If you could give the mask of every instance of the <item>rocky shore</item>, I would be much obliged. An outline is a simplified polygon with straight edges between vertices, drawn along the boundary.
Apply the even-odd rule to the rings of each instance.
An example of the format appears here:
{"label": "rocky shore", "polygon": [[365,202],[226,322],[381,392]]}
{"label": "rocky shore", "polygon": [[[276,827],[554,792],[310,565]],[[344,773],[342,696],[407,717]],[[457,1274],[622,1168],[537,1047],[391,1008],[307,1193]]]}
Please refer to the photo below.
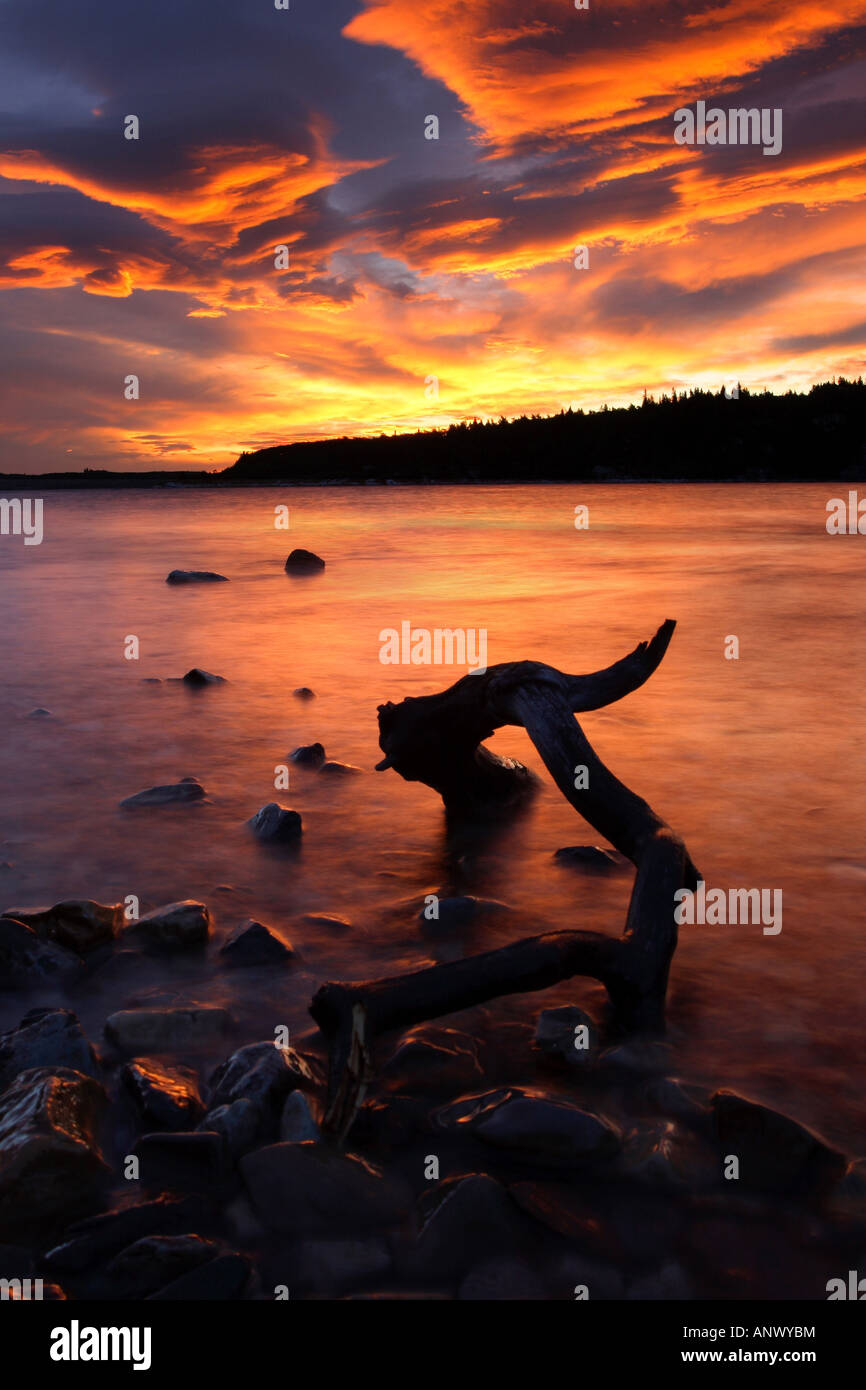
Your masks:
{"label": "rocky shore", "polygon": [[[22,998],[22,1018],[0,1038],[0,1276],[42,1278],[46,1297],[74,1299],[235,1299],[313,1298],[584,1299],[826,1298],[826,1282],[866,1263],[866,1167],[788,1117],[725,1089],[711,1091],[677,1082],[663,1042],[608,1035],[602,1009],[596,1018],[574,1006],[540,1010],[531,995],[521,997],[518,1019],[498,1006],[478,1008],[380,1039],[372,1050],[373,1082],[342,1150],[321,1133],[329,1061],[316,1028],[287,1040],[263,1018],[260,1036],[240,1035],[232,1010],[194,1000],[144,1001],[122,985],[100,1036],[86,1037],[72,1005],[94,971],[149,958],[209,962],[256,987],[260,971],[292,970],[299,960],[288,935],[252,919],[215,931],[213,914],[203,902],[174,903],[127,923],[121,905],[74,901],[36,910],[8,908],[0,920],[0,988]],[[26,1009],[25,996],[48,986],[67,1002]]]}

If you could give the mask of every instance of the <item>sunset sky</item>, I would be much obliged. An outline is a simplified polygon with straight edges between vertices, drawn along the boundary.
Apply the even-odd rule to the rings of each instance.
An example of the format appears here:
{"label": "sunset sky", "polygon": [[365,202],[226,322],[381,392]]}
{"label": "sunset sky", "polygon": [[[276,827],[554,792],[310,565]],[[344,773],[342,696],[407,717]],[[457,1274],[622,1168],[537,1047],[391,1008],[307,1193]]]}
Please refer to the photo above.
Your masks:
{"label": "sunset sky", "polygon": [[[639,401],[642,393],[735,382],[778,390],[863,371],[866,339],[866,0],[703,0],[590,0],[586,11],[566,0],[295,0],[283,11],[269,0],[0,0],[0,470],[224,468],[242,451],[296,439],[423,429],[457,420]],[[782,108],[783,150],[774,158],[757,146],[681,146],[674,142],[674,110],[701,100],[718,107]],[[140,377],[140,400],[123,399],[128,374]],[[275,269],[274,248],[289,245],[290,269]],[[124,118],[139,117],[140,139],[124,139]],[[589,268],[574,268],[575,245],[589,247]],[[424,138],[429,115],[439,118],[439,140]],[[438,401],[424,382],[438,377]]]}

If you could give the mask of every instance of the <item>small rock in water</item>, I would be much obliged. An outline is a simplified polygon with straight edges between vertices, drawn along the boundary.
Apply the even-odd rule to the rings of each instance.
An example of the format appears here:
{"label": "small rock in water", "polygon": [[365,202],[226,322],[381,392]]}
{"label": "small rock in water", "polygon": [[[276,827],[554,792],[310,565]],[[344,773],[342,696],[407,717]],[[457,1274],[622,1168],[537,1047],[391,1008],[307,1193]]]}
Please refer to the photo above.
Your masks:
{"label": "small rock in water", "polygon": [[233,1163],[245,1154],[258,1146],[263,1129],[263,1115],[261,1107],[254,1101],[243,1097],[210,1110],[197,1127],[199,1131],[209,1131],[220,1135],[227,1154]]}
{"label": "small rock in water", "polygon": [[28,1012],[16,1028],[0,1035],[0,1091],[9,1086],[20,1072],[40,1067],[58,1067],[68,1068],[92,1077],[98,1076],[99,1068],[93,1049],[84,1035],[76,1014],[64,1009],[37,1008]]}
{"label": "small rock in water", "polygon": [[42,719],[52,717],[50,711],[42,707],[38,707],[31,710],[26,717],[33,719]]}
{"label": "small rock in water", "polygon": [[35,1228],[49,1226],[58,1221],[68,1222],[97,1204],[110,1173],[100,1151],[96,1132],[109,1102],[104,1088],[96,1081],[72,1069],[45,1067],[24,1071],[0,1097],[0,1239],[7,1239],[24,1230],[31,1239]]}
{"label": "small rock in water", "polygon": [[619,1134],[611,1124],[601,1117],[573,1106],[539,1096],[525,1096],[506,1101],[471,1124],[472,1133],[483,1142],[541,1162],[566,1163],[605,1158],[613,1154],[619,1147]]}
{"label": "small rock in water", "polygon": [[204,787],[194,778],[184,778],[179,783],[159,785],[149,788],[125,798],[120,804],[123,808],[189,804],[203,800],[206,795]]}
{"label": "small rock in water", "polygon": [[615,851],[607,850],[598,846],[569,846],[555,850],[554,857],[557,862],[574,867],[606,870],[623,865],[628,862],[625,857]]}
{"label": "small rock in water", "polygon": [[435,935],[440,931],[459,930],[469,927],[482,920],[511,910],[506,904],[496,900],[481,899],[470,895],[438,898],[434,904],[425,904],[417,915],[417,921],[427,935]]}
{"label": "small rock in water", "polygon": [[319,769],[327,761],[324,746],[317,742],[310,745],[297,747],[290,755],[290,760],[300,765]]}
{"label": "small rock in water", "polygon": [[349,919],[335,914],[305,913],[298,920],[301,925],[314,931],[321,929],[329,931],[344,931],[352,929],[352,924]]}
{"label": "small rock in water", "polygon": [[284,1105],[280,1123],[280,1141],[298,1143],[310,1140],[318,1142],[321,1138],[319,1128],[313,1116],[306,1096],[298,1089],[289,1094]]}
{"label": "small rock in water", "polygon": [[297,574],[311,573],[325,569],[325,561],[315,554],[305,549],[295,549],[290,554],[285,563],[285,572]]}
{"label": "small rock in water", "polygon": [[209,910],[205,905],[191,900],[184,900],[157,909],[129,925],[122,934],[123,945],[134,944],[148,952],[159,953],[176,952],[202,946],[208,941],[211,923]]}
{"label": "small rock in water", "polygon": [[233,930],[220,950],[223,963],[229,968],[240,968],[267,965],[287,965],[297,956],[290,944],[284,942],[267,926],[252,919],[246,919]]}
{"label": "small rock in water", "polygon": [[301,815],[292,809],[283,807],[273,801],[265,806],[246,822],[258,840],[266,843],[285,844],[295,842],[301,838],[303,830]]}
{"label": "small rock in water", "polygon": [[711,1100],[717,1136],[724,1151],[739,1157],[739,1178],[744,1187],[773,1192],[800,1191],[817,1194],[826,1191],[842,1178],[847,1166],[846,1156],[828,1145],[817,1135],[790,1117],[727,1090],[714,1093]]}
{"label": "small rock in water", "polygon": [[200,668],[191,668],[182,678],[183,683],[189,686],[196,687],[226,683],[225,678],[215,674],[207,672]]}
{"label": "small rock in water", "polygon": [[536,1049],[545,1054],[561,1058],[570,1065],[582,1067],[593,1061],[597,1054],[597,1037],[595,1024],[591,1017],[575,1005],[545,1010],[540,1013],[537,1020],[534,1041]]}
{"label": "small rock in water", "polygon": [[226,577],[214,572],[200,571],[172,570],[166,578],[166,583],[173,584],[179,584],[203,582],[228,582]]}
{"label": "small rock in water", "polygon": [[314,691],[308,687],[300,687],[293,690],[293,695],[297,698],[303,700],[310,700],[316,698],[316,695]]}
{"label": "small rock in water", "polygon": [[41,939],[54,941],[80,955],[112,941],[123,922],[123,904],[104,905],[88,900],[70,900],[48,907],[8,908],[3,915],[23,922],[34,930]]}
{"label": "small rock in water", "polygon": [[197,1076],[191,1068],[179,1066],[164,1066],[154,1059],[142,1058],[128,1064],[122,1069],[121,1078],[133,1096],[143,1118],[152,1128],[162,1130],[177,1130],[186,1128],[203,1114],[204,1109],[199,1092]]}
{"label": "small rock in water", "polygon": [[156,1291],[175,1279],[213,1258],[219,1253],[218,1244],[194,1234],[177,1235],[155,1235],[142,1237],[116,1255],[108,1265],[107,1272],[119,1295],[124,1298],[140,1298]]}
{"label": "small rock in water", "polygon": [[53,942],[40,940],[34,931],[25,923],[9,917],[1,917],[0,922],[0,990],[14,990],[32,987],[45,982],[64,979],[81,970],[83,962],[76,954]]}
{"label": "small rock in water", "polygon": [[105,1025],[105,1036],[120,1050],[139,1056],[210,1044],[227,1034],[232,1025],[232,1017],[225,1009],[215,1006],[200,1005],[190,1007],[144,1008],[118,1011],[108,1018]]}
{"label": "small rock in water", "polygon": [[356,775],[363,773],[363,769],[357,766],[343,763],[338,761],[330,760],[322,763],[318,770],[320,774],[331,776],[340,777]]}

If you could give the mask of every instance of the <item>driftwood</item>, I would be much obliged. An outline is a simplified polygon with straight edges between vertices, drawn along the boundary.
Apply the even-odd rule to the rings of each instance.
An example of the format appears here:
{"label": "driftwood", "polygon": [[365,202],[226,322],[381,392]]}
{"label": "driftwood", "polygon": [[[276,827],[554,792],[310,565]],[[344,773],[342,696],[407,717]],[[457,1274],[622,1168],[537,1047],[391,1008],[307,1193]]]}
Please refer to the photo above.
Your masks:
{"label": "driftwood", "polygon": [[[698,875],[682,841],[646,802],[621,783],[598,758],[573,714],[606,706],[642,685],[662,660],[676,624],[668,619],[652,639],[606,670],[575,677],[534,661],[492,666],[483,676],[467,676],[443,693],[379,706],[380,744],[385,756],[378,769],[394,768],[407,780],[421,780],[441,792],[448,814],[462,816],[489,805],[491,797],[517,795],[528,775],[477,746],[504,724],[524,727],[562,794],[596,830],[634,863],[637,870],[623,935],[618,938],[581,930],[551,932],[461,960],[389,978],[353,983],[328,983],[318,991],[309,1010],[330,1045],[329,1101],[324,1127],[341,1139],[348,1131],[369,1078],[368,1046],[376,1036],[477,1005],[505,994],[543,989],[576,975],[587,975],[605,984],[619,1025],[628,1031],[659,1032],[663,1029],[668,975],[677,939],[673,895],[678,888],[696,886]],[[575,769],[586,768],[585,786],[575,787]]]}

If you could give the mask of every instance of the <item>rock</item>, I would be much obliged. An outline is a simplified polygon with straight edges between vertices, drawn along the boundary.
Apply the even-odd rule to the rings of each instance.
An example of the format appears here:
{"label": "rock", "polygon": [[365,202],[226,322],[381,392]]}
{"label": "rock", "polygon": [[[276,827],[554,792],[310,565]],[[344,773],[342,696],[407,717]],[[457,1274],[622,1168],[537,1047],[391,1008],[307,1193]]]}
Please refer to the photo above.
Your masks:
{"label": "rock", "polygon": [[210,1131],[154,1133],[140,1136],[132,1151],[139,1159],[141,1183],[147,1188],[201,1192],[218,1186],[226,1177],[224,1144],[220,1135]]}
{"label": "rock", "polygon": [[306,701],[316,698],[316,695],[314,691],[307,687],[298,687],[293,692],[294,697]]}
{"label": "rock", "polygon": [[391,1272],[392,1260],[386,1241],[380,1237],[372,1236],[365,1239],[309,1239],[298,1242],[292,1249],[292,1265],[298,1287],[327,1295],[340,1292],[348,1288],[354,1289],[360,1284]]}
{"label": "rock", "polygon": [[[451,1094],[478,1084],[483,1075],[473,1041],[455,1032],[453,1042],[443,1037],[427,1037],[420,1031],[406,1036],[382,1068],[381,1075],[388,1082],[393,1082],[412,1090],[431,1091],[450,1090]],[[449,1030],[440,1030],[443,1035]]]}
{"label": "rock", "polygon": [[194,778],[184,778],[179,783],[154,786],[126,798],[119,803],[122,808],[133,809],[155,806],[176,805],[185,805],[203,801],[206,795],[204,787]]}
{"label": "rock", "polygon": [[450,930],[458,930],[469,927],[486,918],[511,911],[506,904],[495,900],[480,899],[470,895],[465,896],[439,897],[436,906],[437,916],[428,918],[427,913],[429,909],[427,905],[418,912],[417,920],[423,931],[431,935]]}
{"label": "rock", "polygon": [[182,682],[191,687],[196,688],[225,683],[227,682],[223,677],[206,671],[200,668],[192,668],[182,676]]}
{"label": "rock", "polygon": [[320,774],[337,777],[342,777],[362,774],[363,769],[354,765],[347,764],[332,760],[324,762],[318,769]]}
{"label": "rock", "polygon": [[268,1228],[289,1236],[329,1234],[343,1235],[347,1231],[371,1230],[377,1233],[400,1222],[411,1206],[411,1194],[406,1184],[395,1178],[388,1178],[360,1157],[311,1142],[275,1144],[250,1153],[241,1160],[240,1169],[255,1212]]}
{"label": "rock", "polygon": [[122,945],[135,944],[148,952],[157,953],[175,952],[196,948],[205,945],[210,934],[211,920],[209,910],[204,904],[191,900],[183,900],[157,909],[127,926],[122,935]]}
{"label": "rock", "polygon": [[520,1237],[520,1214],[501,1184],[489,1175],[471,1174],[445,1180],[431,1197],[435,1204],[427,1214],[410,1257],[410,1271],[455,1274],[463,1271],[479,1260],[512,1252]]}
{"label": "rock", "polygon": [[505,1256],[482,1261],[474,1266],[463,1279],[458,1290],[458,1300],[465,1301],[543,1300],[546,1296],[545,1289],[529,1265],[525,1261]]}
{"label": "rock", "polygon": [[298,919],[303,927],[316,931],[320,930],[333,931],[343,931],[352,929],[352,923],[346,918],[335,914],[305,913]]}
{"label": "rock", "polygon": [[153,1059],[142,1058],[123,1066],[121,1079],[131,1093],[142,1116],[151,1128],[162,1130],[178,1130],[187,1128],[196,1122],[204,1112],[195,1071],[183,1066],[166,1067]]}
{"label": "rock", "polygon": [[180,1198],[161,1196],[156,1199],[103,1213],[75,1223],[68,1229],[64,1242],[50,1250],[43,1259],[50,1272],[77,1274],[96,1265],[102,1266],[107,1258],[139,1238],[151,1234],[167,1234],[190,1229],[200,1224],[207,1213],[207,1204],[200,1196],[191,1196]]}
{"label": "rock", "polygon": [[813,1194],[827,1192],[845,1173],[848,1161],[843,1154],[827,1145],[819,1136],[789,1117],[728,1090],[720,1090],[711,1099],[716,1135],[724,1155],[734,1155],[739,1158],[740,1182],[746,1187],[773,1193],[798,1191]]}
{"label": "rock", "polygon": [[92,1078],[71,1069],[44,1067],[22,1072],[0,1098],[0,1239],[24,1230],[31,1239],[35,1228],[71,1220],[97,1203],[110,1173],[98,1145],[97,1129],[108,1103],[105,1089]]}
{"label": "rock", "polygon": [[440,1108],[434,1112],[435,1121],[442,1128],[470,1127],[474,1121],[490,1115],[499,1106],[507,1101],[526,1096],[526,1092],[518,1088],[509,1087],[463,1096],[458,1100]]}
{"label": "rock", "polygon": [[217,1301],[234,1300],[241,1297],[249,1280],[251,1269],[250,1259],[236,1252],[226,1252],[196,1267],[148,1297],[148,1301]]}
{"label": "rock", "polygon": [[91,1046],[83,1033],[77,1016],[69,1010],[38,1008],[27,1013],[16,1028],[0,1035],[0,1092],[9,1086],[20,1072],[41,1067],[64,1067],[95,1078],[99,1073],[98,1062]]}
{"label": "rock", "polygon": [[105,1025],[106,1036],[119,1050],[138,1055],[178,1050],[211,1044],[226,1034],[232,1026],[231,1016],[225,1009],[215,1006],[195,1005],[186,1007],[142,1008],[118,1011],[109,1017]]}
{"label": "rock", "polygon": [[703,1087],[684,1084],[673,1078],[667,1077],[655,1077],[646,1085],[644,1094],[649,1105],[660,1114],[692,1122],[704,1119],[709,1116],[710,1112],[707,1102],[708,1094]]}
{"label": "rock", "polygon": [[36,707],[28,713],[27,718],[36,719],[52,718],[50,711],[42,707]]}
{"label": "rock", "polygon": [[104,905],[88,900],[71,900],[59,903],[52,907],[8,908],[3,915],[23,922],[31,928],[41,940],[53,941],[77,954],[82,955],[113,940],[123,921],[123,904]]}
{"label": "rock", "polygon": [[181,584],[206,582],[228,582],[226,577],[215,572],[201,571],[172,570],[166,578],[166,583],[173,584]]}
{"label": "rock", "polygon": [[263,842],[281,844],[293,843],[299,840],[302,834],[302,819],[299,813],[291,809],[282,807],[277,803],[273,802],[263,806],[247,823],[258,840]]}
{"label": "rock", "polygon": [[307,1098],[301,1091],[295,1090],[288,1095],[283,1108],[280,1123],[280,1140],[284,1142],[301,1143],[307,1141],[319,1141],[321,1137],[320,1131],[311,1111]]}
{"label": "rock", "polygon": [[246,919],[232,931],[220,950],[221,962],[228,968],[238,968],[271,965],[288,965],[296,956],[294,949],[282,940],[267,926],[252,919]]}
{"label": "rock", "polygon": [[317,742],[312,744],[297,747],[289,756],[290,760],[301,766],[305,766],[317,769],[321,767],[326,760],[326,756],[324,746]]}
{"label": "rock", "polygon": [[628,864],[627,858],[615,851],[608,850],[598,846],[569,846],[556,850],[553,857],[558,862],[568,866],[599,871],[606,871]]}
{"label": "rock", "polygon": [[119,1252],[108,1265],[107,1273],[121,1298],[140,1298],[152,1293],[214,1257],[220,1252],[215,1242],[193,1234],[174,1235],[151,1235],[143,1237]]}
{"label": "rock", "polygon": [[601,1117],[573,1106],[537,1096],[524,1096],[505,1101],[470,1124],[473,1135],[485,1143],[540,1162],[567,1163],[597,1160],[611,1156],[619,1147],[619,1134],[613,1126]]}
{"label": "rock", "polygon": [[235,1164],[243,1155],[256,1147],[263,1129],[263,1114],[261,1106],[248,1098],[240,1098],[230,1103],[221,1105],[210,1110],[198,1126],[198,1130],[216,1133],[221,1136],[227,1156]]}
{"label": "rock", "polygon": [[285,563],[285,569],[287,573],[304,574],[320,571],[325,568],[325,561],[313,553],[304,549],[295,549],[290,554]]}
{"label": "rock", "polygon": [[54,942],[42,941],[28,925],[13,918],[3,917],[0,921],[0,990],[15,990],[64,979],[80,970],[83,963],[77,955]]}
{"label": "rock", "polygon": [[534,1040],[534,1044],[538,1051],[563,1060],[572,1066],[584,1067],[596,1060],[598,1043],[596,1027],[593,1019],[576,1005],[543,1010],[537,1018]]}
{"label": "rock", "polygon": [[274,1133],[285,1097],[300,1085],[314,1081],[312,1073],[301,1055],[289,1048],[279,1048],[269,1041],[246,1046],[238,1050],[216,1069],[209,1081],[209,1111],[242,1098],[255,1102],[260,1108],[265,1118],[272,1121]]}

